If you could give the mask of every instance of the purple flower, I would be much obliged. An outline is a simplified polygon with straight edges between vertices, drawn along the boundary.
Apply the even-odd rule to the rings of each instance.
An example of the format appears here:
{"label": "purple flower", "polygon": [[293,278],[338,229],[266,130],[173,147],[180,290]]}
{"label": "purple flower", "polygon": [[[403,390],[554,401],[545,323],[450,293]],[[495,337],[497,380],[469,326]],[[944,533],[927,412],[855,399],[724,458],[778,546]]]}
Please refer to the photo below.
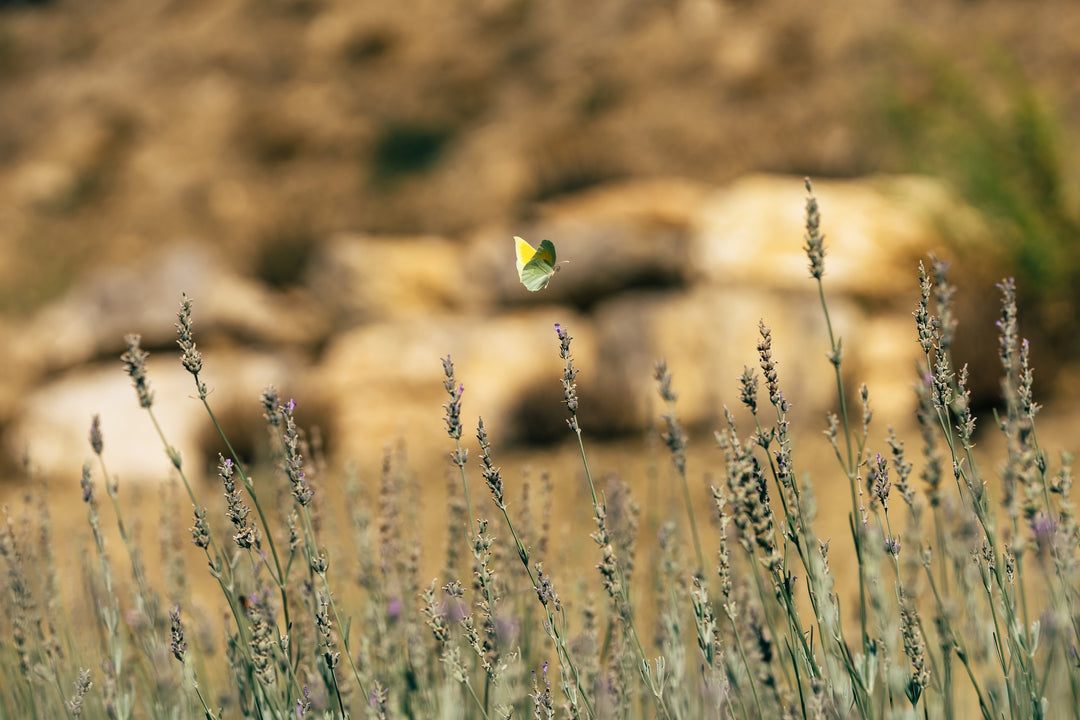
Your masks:
{"label": "purple flower", "polygon": [[1057,525],[1053,518],[1042,512],[1031,520],[1031,527],[1037,543],[1040,549],[1044,549],[1049,547],[1053,540],[1057,530]]}

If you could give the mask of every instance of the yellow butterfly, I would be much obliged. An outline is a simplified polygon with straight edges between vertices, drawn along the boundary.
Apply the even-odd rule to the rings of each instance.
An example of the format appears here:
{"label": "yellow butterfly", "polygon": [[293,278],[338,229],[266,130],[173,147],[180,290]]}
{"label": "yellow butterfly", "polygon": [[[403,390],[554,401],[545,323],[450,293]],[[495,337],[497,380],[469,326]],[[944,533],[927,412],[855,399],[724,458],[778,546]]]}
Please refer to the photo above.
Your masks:
{"label": "yellow butterfly", "polygon": [[538,291],[546,287],[555,273],[559,271],[560,267],[556,262],[556,255],[553,243],[547,239],[543,240],[538,248],[533,248],[530,244],[520,237],[515,236],[516,265],[520,280],[527,289],[533,292]]}

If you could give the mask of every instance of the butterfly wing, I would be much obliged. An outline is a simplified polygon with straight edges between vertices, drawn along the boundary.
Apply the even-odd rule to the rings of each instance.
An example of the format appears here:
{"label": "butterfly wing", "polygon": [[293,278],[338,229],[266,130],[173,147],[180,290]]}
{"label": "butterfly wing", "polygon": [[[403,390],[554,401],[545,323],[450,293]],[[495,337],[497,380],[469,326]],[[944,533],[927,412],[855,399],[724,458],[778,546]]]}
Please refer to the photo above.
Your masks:
{"label": "butterfly wing", "polygon": [[526,264],[520,274],[521,281],[528,290],[535,292],[544,288],[549,282],[555,271],[553,266],[549,265],[546,261],[534,258],[533,260]]}
{"label": "butterfly wing", "polygon": [[525,266],[537,254],[537,250],[520,237],[516,236],[514,238],[517,270],[520,276],[521,276]]}
{"label": "butterfly wing", "polygon": [[544,239],[541,243],[539,247],[535,252],[533,259],[540,259],[546,262],[551,266],[554,267],[556,263],[556,255],[553,243],[549,240]]}

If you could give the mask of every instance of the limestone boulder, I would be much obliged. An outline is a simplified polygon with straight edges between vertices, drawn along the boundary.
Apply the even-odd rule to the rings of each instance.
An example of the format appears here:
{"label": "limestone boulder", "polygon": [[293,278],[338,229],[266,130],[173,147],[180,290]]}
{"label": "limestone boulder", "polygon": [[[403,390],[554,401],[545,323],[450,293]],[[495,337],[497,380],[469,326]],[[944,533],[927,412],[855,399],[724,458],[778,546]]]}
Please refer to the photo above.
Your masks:
{"label": "limestone boulder", "polygon": [[[341,234],[331,238],[316,250],[308,270],[306,283],[323,314],[337,327],[342,327],[475,309],[484,293],[471,276],[460,243],[445,238],[430,236],[380,236]],[[503,261],[509,256],[505,244]]]}
{"label": "limestone boulder", "polygon": [[566,430],[561,379],[563,366],[553,324],[564,323],[574,338],[572,348],[578,366],[597,372],[597,352],[590,322],[565,307],[549,306],[481,319],[457,316],[421,317],[361,326],[335,337],[312,375],[309,391],[332,407],[333,430],[341,457],[376,462],[384,447],[404,441],[409,448],[454,448],[446,433],[443,405],[450,399],[445,389],[442,359],[449,355],[454,363],[457,382],[465,387],[462,410],[463,445],[474,449],[477,417],[483,417],[494,442],[503,446],[537,438],[562,437]]}
{"label": "limestone boulder", "polygon": [[[994,286],[1008,271],[1008,259],[996,246],[982,216],[964,202],[940,179],[910,176],[883,176],[851,180],[814,181],[813,189],[818,201],[826,249],[824,287],[831,310],[854,308],[860,321],[848,328],[834,327],[843,341],[845,367],[852,391],[865,380],[891,414],[907,415],[913,405],[912,384],[921,355],[911,314],[919,299],[918,272],[920,261],[929,271],[931,254],[950,262],[949,279],[958,290],[954,309],[959,322],[955,355],[958,364],[970,363],[974,390],[982,403],[996,392],[999,369],[995,364],[994,325],[999,299]],[[811,293],[804,301],[819,306],[804,249],[806,192],[801,179],[754,174],[716,191],[704,206],[695,225],[691,264],[700,283],[734,290],[739,293],[762,291],[778,296]]]}
{"label": "limestone boulder", "polygon": [[[926,177],[896,176],[851,180],[814,181],[826,247],[826,283],[831,292],[880,303],[911,296],[912,275],[932,251],[944,257],[965,255],[965,273],[976,275],[998,263],[986,240],[990,236],[978,213],[961,201],[942,181]],[[695,223],[692,264],[706,282],[728,286],[752,286],[783,290],[804,288],[809,276],[807,259],[804,251],[806,191],[800,178],[753,174],[715,192],[705,204]]]}
{"label": "limestone boulder", "polygon": [[[67,373],[28,392],[4,437],[7,453],[16,458],[27,454],[36,471],[77,487],[83,462],[94,458],[87,439],[93,415],[100,415],[104,441],[104,455],[108,471],[122,483],[159,481],[168,477],[173,468],[147,411],[140,407],[129,379],[118,361],[110,363],[96,363]],[[217,453],[224,451],[224,444],[217,438],[211,421],[196,395],[192,377],[172,358],[152,357],[147,366],[154,399],[153,410],[167,441],[182,454],[185,471],[194,482],[213,474]],[[247,408],[247,426],[230,440],[241,449],[250,447],[248,433],[260,433],[260,394],[267,385],[281,385],[297,375],[295,364],[266,353],[221,351],[205,357],[203,378],[211,389],[210,402],[223,422],[235,416],[239,408]],[[95,458],[94,471],[100,476]]]}
{"label": "limestone boulder", "polygon": [[[759,320],[771,329],[773,351],[783,392],[793,407],[792,418],[818,422],[836,405],[836,392],[827,358],[828,344],[824,318],[809,287],[804,293],[777,294],[764,290],[731,289],[700,287],[688,292],[659,294],[628,294],[603,303],[596,312],[598,363],[603,370],[596,380],[603,427],[613,432],[638,432],[667,412],[654,379],[656,362],[662,358],[673,375],[673,387],[679,394],[675,412],[686,426],[719,428],[723,405],[736,410],[739,403],[739,378],[747,365],[761,375],[756,347],[760,336]],[[833,321],[844,328],[854,326],[864,317],[851,302],[841,302],[833,310]],[[758,405],[765,406],[769,402],[762,386]]]}
{"label": "limestone boulder", "polygon": [[229,269],[209,246],[186,244],[169,247],[144,262],[125,267],[112,267],[90,272],[59,299],[45,307],[12,330],[21,340],[13,346],[9,361],[16,372],[31,380],[43,373],[55,372],[122,353],[126,333],[141,333],[145,348],[175,348],[175,321],[183,292],[194,300],[194,320],[198,344],[223,334],[253,345],[293,347],[314,344],[328,331],[321,313],[303,293],[278,293],[255,280]]}

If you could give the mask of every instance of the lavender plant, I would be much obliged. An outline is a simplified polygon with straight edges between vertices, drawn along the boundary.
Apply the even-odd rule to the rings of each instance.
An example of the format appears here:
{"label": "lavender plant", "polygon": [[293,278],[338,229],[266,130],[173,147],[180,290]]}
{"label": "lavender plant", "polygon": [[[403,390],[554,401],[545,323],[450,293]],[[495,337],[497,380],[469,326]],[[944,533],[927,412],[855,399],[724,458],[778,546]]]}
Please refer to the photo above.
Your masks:
{"label": "lavender plant", "polygon": [[[164,579],[146,561],[137,522],[129,521],[97,417],[88,440],[97,463],[84,468],[80,485],[90,528],[83,605],[72,609],[61,602],[48,508],[42,501],[21,525],[8,513],[0,537],[0,678],[0,718],[354,717],[509,718],[751,718],[1080,717],[1080,530],[1072,500],[1072,456],[1054,457],[1040,445],[1030,346],[1020,335],[1014,284],[1002,281],[999,332],[1002,404],[992,421],[1006,448],[995,473],[976,449],[969,372],[954,357],[954,293],[946,264],[934,258],[920,272],[913,331],[924,357],[916,386],[917,451],[909,449],[895,428],[877,429],[869,387],[848,395],[842,342],[830,320],[820,208],[807,182],[805,251],[827,326],[837,410],[822,422],[847,492],[848,538],[819,535],[815,488],[800,467],[792,415],[768,325],[761,321],[755,361],[733,385],[744,419],[725,406],[723,426],[715,432],[717,465],[706,475],[712,527],[697,524],[705,508],[695,507],[688,434],[678,421],[674,373],[662,362],[653,375],[666,408],[660,420],[684,508],[661,522],[650,565],[636,558],[643,543],[631,482],[594,480],[581,421],[571,334],[555,325],[563,397],[592,516],[590,572],[575,584],[566,560],[549,545],[552,515],[573,518],[547,475],[509,483],[494,458],[498,430],[476,419],[477,471],[469,461],[466,394],[449,355],[442,360],[452,484],[442,579],[420,580],[420,561],[430,550],[413,539],[412,489],[399,454],[388,450],[374,490],[348,471],[349,535],[325,531],[322,504],[333,491],[296,419],[296,403],[268,387],[260,400],[277,463],[251,467],[238,455],[214,413],[195,342],[192,300],[183,296],[177,318],[180,360],[221,443],[217,463],[220,511],[211,511],[157,421],[155,399],[139,336],[128,336],[122,364],[194,512],[187,555],[200,558],[225,618],[220,625],[200,610],[170,522],[163,520]],[[829,562],[839,551],[855,558],[853,577],[840,577]],[[119,541],[127,560],[125,572],[112,555],[111,538]]]}

